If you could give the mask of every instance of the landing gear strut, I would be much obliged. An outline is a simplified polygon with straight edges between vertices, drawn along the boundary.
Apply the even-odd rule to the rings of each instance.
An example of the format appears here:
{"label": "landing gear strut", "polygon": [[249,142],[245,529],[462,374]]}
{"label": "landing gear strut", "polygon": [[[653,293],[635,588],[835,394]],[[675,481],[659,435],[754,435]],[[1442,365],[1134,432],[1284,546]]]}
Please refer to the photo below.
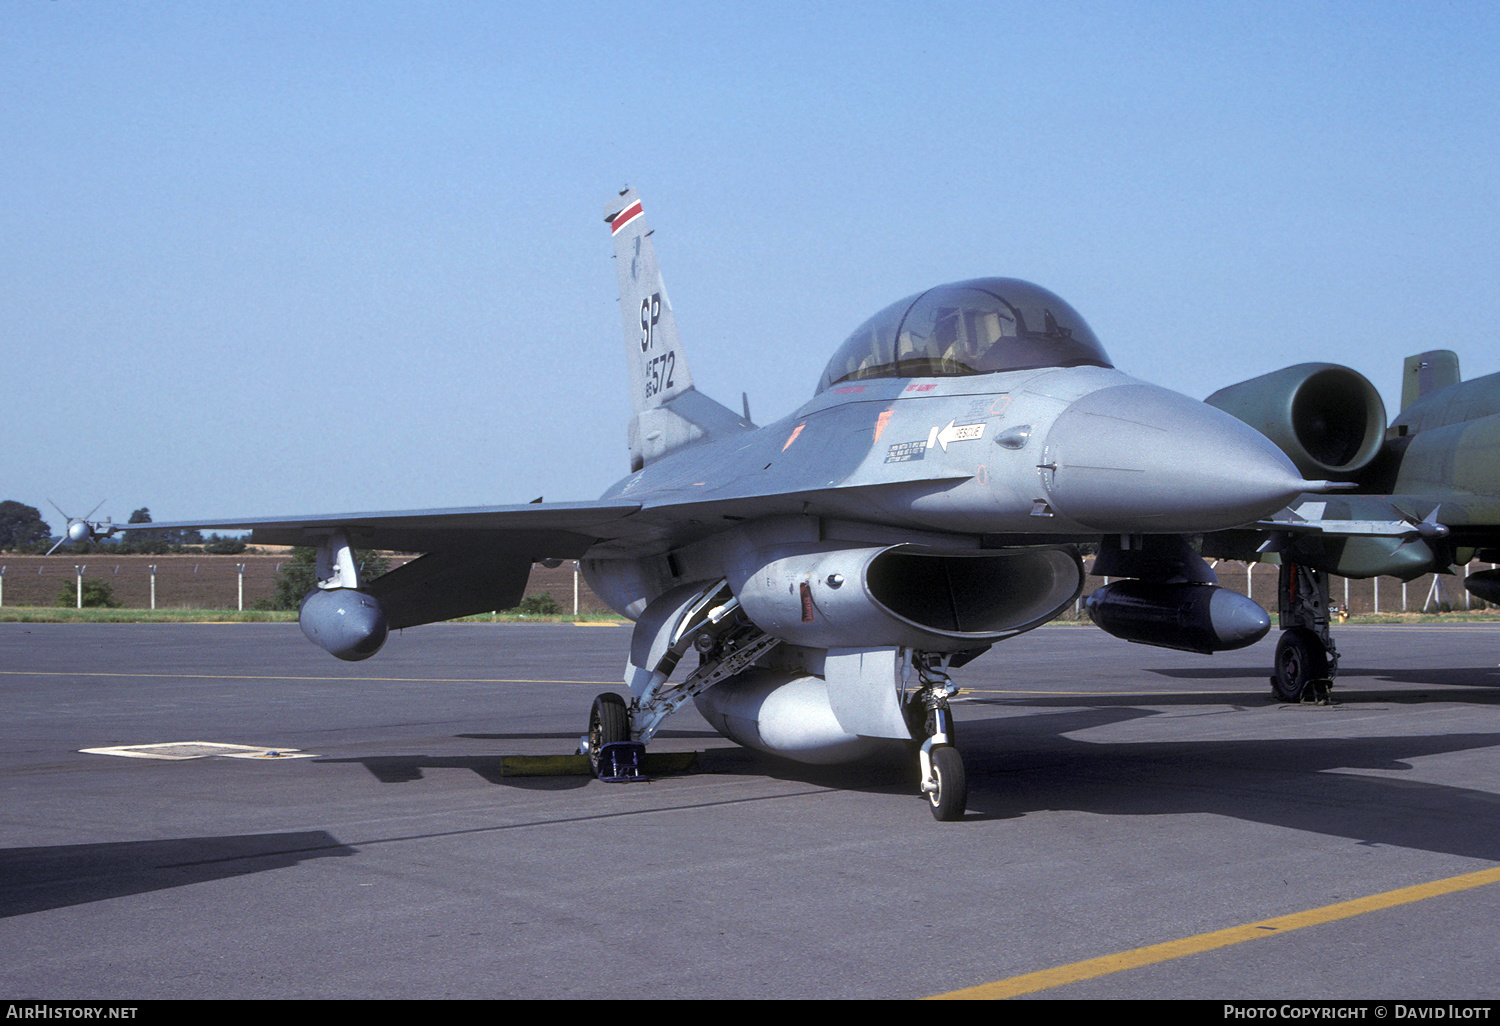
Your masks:
{"label": "landing gear strut", "polygon": [[1329,629],[1329,585],[1327,573],[1301,565],[1284,562],[1280,567],[1278,586],[1279,626],[1284,630],[1275,654],[1274,671],[1270,679],[1275,696],[1285,702],[1309,701],[1327,704],[1333,681],[1337,674],[1338,654]]}
{"label": "landing gear strut", "polygon": [[[645,748],[665,719],[698,694],[746,669],[781,642],[761,631],[739,612],[739,604],[722,582],[708,588],[668,596],[667,610],[654,625],[666,640],[654,653],[650,667],[634,667],[642,684],[629,706],[619,694],[603,693],[595,699],[590,716],[588,733],[580,740],[579,751],[589,756],[591,767],[598,779],[615,782],[645,779]],[[700,654],[700,666],[680,684],[670,685],[667,679],[690,647]]]}
{"label": "landing gear strut", "polygon": [[908,718],[915,736],[927,735],[919,750],[920,790],[928,800],[934,818],[940,821],[956,821],[964,816],[967,800],[967,781],[961,756],[953,744],[955,739],[949,699],[958,690],[931,658],[918,652],[915,659],[920,685],[907,702]]}

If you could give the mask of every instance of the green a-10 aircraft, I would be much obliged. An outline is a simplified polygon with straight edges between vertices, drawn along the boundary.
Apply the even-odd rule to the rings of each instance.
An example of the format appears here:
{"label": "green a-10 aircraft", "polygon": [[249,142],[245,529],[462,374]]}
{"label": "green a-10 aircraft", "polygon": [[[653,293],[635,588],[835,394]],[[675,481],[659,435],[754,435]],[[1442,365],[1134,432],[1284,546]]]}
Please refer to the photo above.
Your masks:
{"label": "green a-10 aircraft", "polygon": [[[1493,524],[1493,499],[1473,508],[1443,497],[1440,518],[1417,516],[1396,534],[1335,535],[1339,526],[1306,515],[1310,504],[1339,483],[1378,488],[1425,468],[1416,491],[1432,484],[1424,440],[1455,429],[1415,415],[1397,423],[1410,433],[1384,442],[1368,390],[1345,396],[1351,372],[1324,370],[1297,384],[1273,375],[1214,397],[1230,413],[1120,373],[1081,316],[1057,295],[1018,279],[984,278],[931,288],[878,311],[836,350],[811,399],[790,415],[763,427],[694,388],[638,195],[626,189],[605,210],[617,261],[634,415],[628,430],[630,473],[596,501],[145,524],[141,528],[249,529],[252,543],[317,546],[319,586],[303,600],[299,619],[306,636],[340,659],[366,659],[381,647],[389,630],[516,605],[533,563],[577,558],[593,591],[635,624],[621,694],[599,695],[580,745],[605,779],[631,777],[660,724],[690,699],[714,728],[741,744],[812,763],[854,760],[900,743],[917,750],[921,792],[938,820],[962,817],[968,790],[949,715],[950,673],[1001,641],[1053,619],[1080,596],[1085,576],[1077,545],[1101,542],[1094,572],[1120,578],[1089,597],[1094,621],[1127,640],[1207,652],[1244,646],[1266,635],[1270,617],[1251,600],[1221,587],[1189,539],[1206,534],[1228,549],[1271,539],[1314,572],[1391,572],[1387,566],[1440,565],[1474,516]],[[1302,622],[1309,603],[1292,601],[1291,676],[1313,674],[1330,643]],[[422,557],[373,580],[362,580],[352,557],[354,547],[422,551]],[[1351,522],[1394,499],[1344,495]],[[69,538],[134,528],[70,521]],[[1375,436],[1367,453],[1345,420]],[[1277,518],[1291,503],[1305,513]]]}
{"label": "green a-10 aircraft", "polygon": [[[1324,694],[1337,672],[1338,655],[1329,630],[1329,574],[1358,579],[1390,575],[1407,581],[1428,573],[1449,573],[1475,559],[1500,563],[1500,373],[1461,382],[1457,355],[1450,350],[1432,350],[1405,359],[1401,410],[1387,428],[1385,407],[1373,385],[1354,369],[1331,364],[1303,363],[1219,390],[1205,401],[1251,424],[1275,442],[1304,473],[1329,477],[1352,492],[1300,496],[1287,510],[1248,529],[1205,535],[1201,551],[1220,558],[1255,559],[1274,553],[1280,563],[1278,602],[1281,634],[1271,681],[1278,696],[1288,702]],[[1488,570],[1466,576],[1466,589],[1485,601],[1500,602],[1500,571]]]}

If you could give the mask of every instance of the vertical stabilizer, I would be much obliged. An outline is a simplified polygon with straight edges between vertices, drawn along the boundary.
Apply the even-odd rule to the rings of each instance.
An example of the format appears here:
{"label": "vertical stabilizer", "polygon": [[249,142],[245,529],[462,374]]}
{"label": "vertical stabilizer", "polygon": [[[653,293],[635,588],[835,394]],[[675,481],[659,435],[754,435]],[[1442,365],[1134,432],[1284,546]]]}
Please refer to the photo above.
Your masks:
{"label": "vertical stabilizer", "polygon": [[606,206],[605,217],[613,236],[634,415],[629,431],[632,472],[671,451],[708,437],[752,428],[748,415],[743,418],[695,390],[682,348],[675,319],[661,276],[640,200],[634,189],[625,189]]}
{"label": "vertical stabilizer", "polygon": [[692,379],[683,354],[675,320],[660,274],[657,261],[640,200],[634,189],[625,189],[606,207],[605,220],[609,223],[614,242],[620,293],[620,303],[630,370],[633,406],[637,413],[657,407],[692,387]]}
{"label": "vertical stabilizer", "polygon": [[1459,383],[1461,379],[1458,358],[1455,352],[1447,350],[1435,350],[1407,357],[1405,361],[1402,388],[1401,406],[1404,411],[1417,400],[1433,392]]}

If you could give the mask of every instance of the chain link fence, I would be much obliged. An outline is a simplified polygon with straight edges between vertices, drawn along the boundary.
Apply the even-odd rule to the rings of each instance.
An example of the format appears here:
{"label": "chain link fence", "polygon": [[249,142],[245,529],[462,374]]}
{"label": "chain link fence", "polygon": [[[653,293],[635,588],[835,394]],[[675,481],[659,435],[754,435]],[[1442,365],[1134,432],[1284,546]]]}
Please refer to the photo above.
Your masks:
{"label": "chain link fence", "polygon": [[[1475,611],[1495,606],[1469,594],[1463,583],[1466,575],[1495,568],[1495,564],[1476,562],[1457,568],[1453,575],[1427,574],[1407,583],[1390,577],[1351,579],[1330,575],[1330,606],[1354,616],[1378,613],[1438,613],[1456,611]],[[1276,617],[1279,565],[1230,561],[1210,561],[1222,586],[1250,597]],[[1082,599],[1107,582],[1105,578],[1088,577],[1085,582]],[[1081,614],[1081,598],[1072,614],[1076,618]]]}
{"label": "chain link fence", "polygon": [[[30,556],[0,553],[0,606],[57,606],[64,596],[68,606],[74,605],[78,580],[104,582],[115,602],[125,609],[253,609],[257,602],[274,598],[276,577],[284,567],[295,565],[291,554],[244,554],[231,556],[185,555],[78,555]],[[565,612],[574,612],[575,578],[573,560],[554,568],[534,566],[526,594],[550,593]],[[579,577],[577,581],[577,611],[587,613],[609,612]],[[395,555],[389,559],[392,570],[417,557]]]}
{"label": "chain link fence", "polygon": [[[0,606],[55,606],[62,595],[74,596],[81,568],[82,578],[106,583],[115,601],[125,608],[148,609],[153,608],[226,610],[254,608],[256,602],[274,597],[276,575],[293,561],[289,554],[126,556],[23,556],[0,554]],[[1466,574],[1494,568],[1494,564],[1473,563],[1451,576],[1429,574],[1407,583],[1390,577],[1361,580],[1330,577],[1330,603],[1354,615],[1397,612],[1437,612],[1484,609],[1490,605],[1470,595],[1462,585]],[[575,573],[573,560],[554,568],[533,566],[526,594],[550,594],[565,612],[602,613],[610,611]],[[1221,586],[1246,594],[1275,615],[1278,566],[1257,563],[1213,562]],[[1085,583],[1084,596],[1106,581],[1092,576]],[[392,556],[391,570],[416,557]]]}

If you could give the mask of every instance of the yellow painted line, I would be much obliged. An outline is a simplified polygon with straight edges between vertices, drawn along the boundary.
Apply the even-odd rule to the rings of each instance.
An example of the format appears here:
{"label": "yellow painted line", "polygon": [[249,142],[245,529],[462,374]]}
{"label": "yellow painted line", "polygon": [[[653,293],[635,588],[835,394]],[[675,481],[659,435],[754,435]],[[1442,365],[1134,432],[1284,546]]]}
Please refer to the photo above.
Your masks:
{"label": "yellow painted line", "polygon": [[933,999],[1003,999],[1040,991],[1300,929],[1500,882],[1500,867],[1483,870],[1213,932],[1095,958],[934,996]]}
{"label": "yellow painted line", "polygon": [[0,675],[135,678],[225,680],[284,680],[358,682],[441,683],[478,683],[571,684],[623,686],[617,681],[536,679],[431,678],[348,677],[340,676],[301,676],[138,673],[0,670]]}

